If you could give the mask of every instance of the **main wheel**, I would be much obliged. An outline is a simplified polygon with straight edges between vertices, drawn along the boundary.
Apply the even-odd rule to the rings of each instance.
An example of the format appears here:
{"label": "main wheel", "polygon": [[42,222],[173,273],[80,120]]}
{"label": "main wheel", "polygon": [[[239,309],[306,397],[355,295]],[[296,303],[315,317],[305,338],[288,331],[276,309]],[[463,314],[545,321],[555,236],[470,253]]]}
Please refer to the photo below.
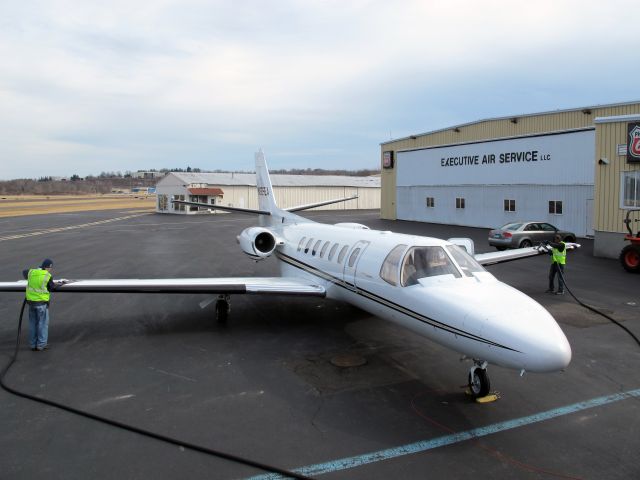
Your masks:
{"label": "main wheel", "polygon": [[226,324],[227,318],[228,318],[229,306],[227,301],[220,299],[216,301],[215,309],[217,322],[221,324]]}
{"label": "main wheel", "polygon": [[519,248],[527,248],[532,246],[532,242],[530,240],[526,239],[525,239],[521,241],[519,245]]}
{"label": "main wheel", "polygon": [[488,395],[490,391],[490,383],[489,378],[485,369],[479,367],[472,370],[469,374],[469,386],[472,396],[476,398],[484,397]]}
{"label": "main wheel", "polygon": [[640,273],[640,247],[635,245],[626,245],[622,250],[620,254],[619,259],[624,269],[628,272],[636,273]]}

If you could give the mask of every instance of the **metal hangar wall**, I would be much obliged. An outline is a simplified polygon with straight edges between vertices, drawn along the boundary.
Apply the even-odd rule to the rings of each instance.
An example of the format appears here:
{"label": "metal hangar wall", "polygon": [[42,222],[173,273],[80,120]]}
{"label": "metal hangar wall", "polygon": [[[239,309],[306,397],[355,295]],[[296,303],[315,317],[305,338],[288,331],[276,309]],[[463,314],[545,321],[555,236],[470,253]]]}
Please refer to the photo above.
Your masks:
{"label": "metal hangar wall", "polygon": [[512,221],[533,219],[547,221],[561,228],[575,231],[578,236],[595,236],[594,253],[599,256],[616,257],[622,247],[624,227],[622,221],[627,209],[640,206],[640,162],[627,162],[626,148],[632,123],[636,117],[640,120],[640,101],[482,120],[381,143],[381,218],[400,219],[491,228]]}

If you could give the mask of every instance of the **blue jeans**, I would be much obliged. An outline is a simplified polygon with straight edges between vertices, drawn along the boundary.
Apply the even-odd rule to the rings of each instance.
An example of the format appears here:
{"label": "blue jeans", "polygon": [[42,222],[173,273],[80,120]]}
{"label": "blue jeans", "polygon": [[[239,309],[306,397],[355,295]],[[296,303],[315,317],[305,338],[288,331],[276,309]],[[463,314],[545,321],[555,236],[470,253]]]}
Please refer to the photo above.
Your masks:
{"label": "blue jeans", "polygon": [[29,343],[31,348],[42,349],[47,346],[48,338],[49,315],[48,306],[44,304],[42,305],[29,305]]}

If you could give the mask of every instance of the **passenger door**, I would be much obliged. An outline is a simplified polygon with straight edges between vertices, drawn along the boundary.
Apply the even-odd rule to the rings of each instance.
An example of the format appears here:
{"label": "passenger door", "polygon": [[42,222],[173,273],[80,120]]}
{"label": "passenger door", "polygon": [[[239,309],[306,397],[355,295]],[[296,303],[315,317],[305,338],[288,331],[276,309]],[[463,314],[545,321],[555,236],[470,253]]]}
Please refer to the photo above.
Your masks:
{"label": "passenger door", "polygon": [[347,283],[349,287],[355,289],[356,285],[356,275],[358,263],[370,242],[361,240],[356,242],[345,257],[343,271],[343,280]]}

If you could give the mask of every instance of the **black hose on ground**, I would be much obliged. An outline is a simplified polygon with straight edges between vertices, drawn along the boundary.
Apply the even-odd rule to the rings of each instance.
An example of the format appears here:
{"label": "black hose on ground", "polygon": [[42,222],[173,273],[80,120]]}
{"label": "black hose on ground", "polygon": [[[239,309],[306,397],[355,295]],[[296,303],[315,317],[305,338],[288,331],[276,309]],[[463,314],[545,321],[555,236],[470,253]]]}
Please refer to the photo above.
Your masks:
{"label": "black hose on ground", "polygon": [[595,308],[584,303],[579,299],[575,296],[568,286],[564,277],[562,270],[558,268],[557,271],[565,287],[565,288],[577,303],[587,309],[607,319],[625,331],[634,339],[636,343],[640,346],[640,341],[636,335],[632,332],[625,326],[608,315],[602,312]]}
{"label": "black hose on ground", "polygon": [[8,392],[14,395],[47,405],[106,424],[184,448],[231,461],[265,471],[279,474],[287,478],[306,480],[313,480],[312,478],[301,474],[225,452],[212,449],[153,432],[88,412],[77,409],[68,405],[32,395],[15,389],[6,384],[5,377],[15,362],[19,351],[22,322],[26,303],[26,298],[22,304],[19,319],[15,350],[11,359],[0,374],[0,386]]}

